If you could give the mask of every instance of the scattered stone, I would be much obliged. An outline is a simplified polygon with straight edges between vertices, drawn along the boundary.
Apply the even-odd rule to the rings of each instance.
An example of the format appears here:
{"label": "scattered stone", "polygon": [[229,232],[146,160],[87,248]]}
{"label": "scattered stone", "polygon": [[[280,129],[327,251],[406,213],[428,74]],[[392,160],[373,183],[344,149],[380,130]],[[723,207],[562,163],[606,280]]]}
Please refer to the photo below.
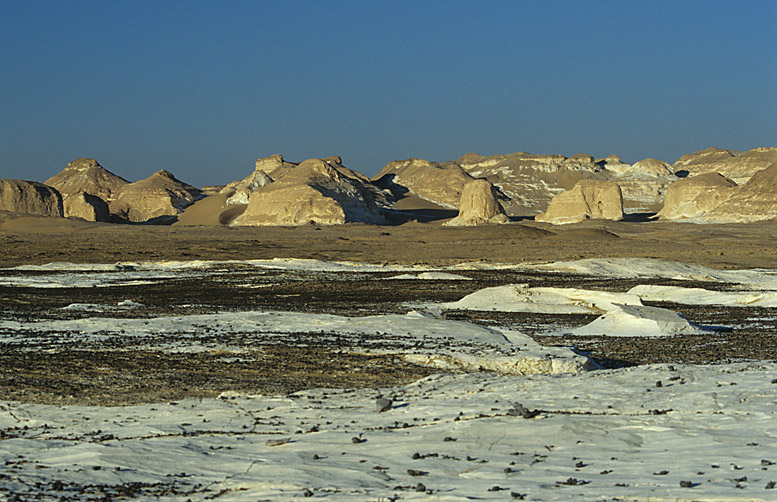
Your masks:
{"label": "scattered stone", "polygon": [[359,444],[366,441],[367,440],[357,437],[353,437],[352,436],[351,441],[353,444]]}
{"label": "scattered stone", "polygon": [[419,482],[416,486],[415,489],[417,492],[425,492],[427,489],[425,485],[424,484]]}
{"label": "scattered stone", "polygon": [[266,446],[272,447],[279,446],[286,444],[290,442],[290,438],[281,438],[279,439],[270,439],[265,442]]}
{"label": "scattered stone", "polygon": [[777,482],[774,481],[770,481],[766,484],[765,489],[774,489],[776,485],[777,487]]}
{"label": "scattered stone", "polygon": [[387,411],[391,409],[393,405],[393,401],[390,399],[381,397],[376,400],[376,412],[383,412]]}
{"label": "scattered stone", "polygon": [[680,481],[679,485],[683,488],[690,488],[694,486],[694,483],[690,481],[682,480],[684,481]]}
{"label": "scattered stone", "polygon": [[413,469],[408,469],[407,472],[408,475],[415,477],[426,476],[427,472],[421,470]]}
{"label": "scattered stone", "polygon": [[309,489],[305,489],[303,492],[303,496],[306,497],[313,497],[314,493],[310,490]]}

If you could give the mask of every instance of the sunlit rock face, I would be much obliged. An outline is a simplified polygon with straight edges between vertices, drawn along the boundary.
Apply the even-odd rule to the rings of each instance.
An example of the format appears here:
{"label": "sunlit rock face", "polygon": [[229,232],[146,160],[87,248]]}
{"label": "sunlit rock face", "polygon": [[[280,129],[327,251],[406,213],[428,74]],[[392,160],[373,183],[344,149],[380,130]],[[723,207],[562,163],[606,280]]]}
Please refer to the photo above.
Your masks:
{"label": "sunlit rock face", "polygon": [[130,222],[168,222],[201,197],[201,192],[196,188],[178,180],[169,172],[164,169],[155,173],[148,178],[123,186],[110,205],[111,213],[122,220]]}
{"label": "sunlit rock face", "polygon": [[700,222],[709,223],[738,223],[759,221],[777,218],[777,163],[770,167],[757,172],[751,177],[749,181],[740,187],[732,189],[731,194],[716,207],[698,218]]}
{"label": "sunlit rock face", "polygon": [[8,211],[25,214],[62,217],[64,214],[62,198],[59,192],[54,188],[41,183],[28,181],[3,179],[0,183],[0,210]]}
{"label": "sunlit rock face", "polygon": [[536,221],[546,222],[554,224],[563,224],[574,223],[589,219],[601,219],[618,220],[623,218],[623,201],[620,188],[616,183],[599,180],[581,180],[573,188],[554,197],[546,211],[535,217]]}
{"label": "sunlit rock face", "polygon": [[342,168],[344,172],[352,172],[341,167],[339,157],[326,159],[309,159],[290,169],[276,181],[263,187],[258,187],[251,192],[245,212],[233,221],[231,225],[242,226],[283,225],[298,225],[312,223],[326,225],[342,224],[350,222],[383,223],[372,192],[356,172],[353,177],[343,174],[338,168]]}
{"label": "sunlit rock face", "polygon": [[668,220],[691,219],[705,214],[717,207],[732,194],[737,185],[733,181],[718,173],[706,173],[695,176],[678,180],[671,184],[667,189],[663,207],[658,214],[659,218]]}
{"label": "sunlit rock face", "polygon": [[682,172],[692,176],[705,173],[716,172],[725,176],[739,185],[743,185],[757,172],[777,163],[777,147],[760,147],[747,151],[741,151],[712,148],[684,155],[676,161],[673,167],[675,172]]}
{"label": "sunlit rock face", "polygon": [[496,192],[492,184],[486,180],[482,179],[476,179],[464,185],[461,198],[459,213],[457,217],[446,223],[446,225],[453,226],[472,226],[493,223],[497,224],[508,223],[509,219],[505,213],[500,203]]}
{"label": "sunlit rock face", "polygon": [[64,213],[66,217],[74,217],[94,222],[110,222],[110,212],[108,204],[102,199],[96,196],[83,192],[79,192],[63,197],[63,201]]}
{"label": "sunlit rock face", "polygon": [[122,188],[130,183],[102,167],[94,158],[80,158],[71,162],[60,172],[47,180],[46,184],[55,188],[65,197],[82,192],[98,197],[108,204]]}
{"label": "sunlit rock face", "polygon": [[472,181],[473,177],[468,174],[457,164],[452,162],[442,163],[435,163],[420,159],[408,159],[389,163],[371,180],[382,187],[387,188],[397,194],[410,193],[420,198],[446,208],[457,209],[460,201],[464,185]]}

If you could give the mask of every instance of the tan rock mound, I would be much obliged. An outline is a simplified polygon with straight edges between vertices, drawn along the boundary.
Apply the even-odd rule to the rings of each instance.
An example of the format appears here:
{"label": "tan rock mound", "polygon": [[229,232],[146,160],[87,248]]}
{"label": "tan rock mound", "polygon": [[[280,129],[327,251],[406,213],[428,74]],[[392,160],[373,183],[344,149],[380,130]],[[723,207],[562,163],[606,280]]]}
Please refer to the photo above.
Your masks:
{"label": "tan rock mound", "polygon": [[623,218],[623,201],[620,187],[616,183],[598,180],[580,180],[571,190],[561,193],[553,198],[547,211],[535,217],[535,221],[548,222],[554,224],[563,224],[579,222],[588,219],[603,219],[618,220]]}
{"label": "tan rock mound", "polygon": [[55,188],[65,197],[83,192],[96,196],[109,203],[113,199],[120,189],[130,182],[112,173],[101,166],[95,159],[87,158],[79,158],[69,163],[62,171],[47,180],[46,184]]}
{"label": "tan rock mound", "polygon": [[670,163],[650,158],[635,163],[620,174],[610,178],[613,181],[617,182],[621,189],[624,202],[624,207],[632,212],[653,213],[658,211],[662,208],[667,187],[678,179],[673,173]]}
{"label": "tan rock mound", "polygon": [[24,214],[62,217],[64,214],[62,198],[59,192],[52,187],[37,182],[3,179],[0,183],[0,210]]}
{"label": "tan rock mound", "polygon": [[172,221],[182,211],[201,197],[201,192],[196,188],[178,180],[169,171],[161,170],[150,177],[124,186],[110,204],[111,213],[123,220],[131,222],[159,222],[164,223]]}
{"label": "tan rock mound", "polygon": [[472,181],[473,177],[468,174],[457,164],[452,162],[444,163],[434,163],[421,159],[409,159],[388,163],[372,180],[379,187],[391,190],[397,200],[408,193],[446,208],[458,209],[464,185]]}
{"label": "tan rock mound", "polygon": [[581,179],[606,179],[607,175],[602,168],[595,163],[592,156],[584,153],[574,155],[568,158],[561,155],[537,155],[525,152],[518,152],[505,155],[485,156],[469,153],[454,161],[474,178],[484,178],[493,184],[506,199],[500,200],[506,213],[512,216],[530,216],[541,212],[547,208],[553,196],[571,188]]}
{"label": "tan rock mound", "polygon": [[626,174],[631,176],[648,177],[668,177],[674,175],[671,165],[667,162],[652,158],[648,158],[637,162],[632,165],[630,170]]}
{"label": "tan rock mound", "polygon": [[701,222],[713,223],[753,222],[777,218],[777,163],[768,168],[756,172],[747,183],[738,188],[732,189],[731,195],[722,202],[714,209],[700,217]]}
{"label": "tan rock mound", "polygon": [[663,207],[657,216],[662,219],[672,220],[694,218],[704,214],[716,208],[731,195],[737,185],[733,181],[718,173],[707,173],[678,180],[668,186]]}
{"label": "tan rock mound", "polygon": [[110,222],[111,220],[109,207],[107,203],[99,197],[83,192],[80,192],[63,197],[63,203],[64,213],[66,217],[75,217],[94,222]]}
{"label": "tan rock mound", "polygon": [[687,171],[688,175],[692,176],[709,172],[717,172],[731,179],[739,185],[745,184],[755,173],[764,169],[777,162],[777,147],[761,147],[746,151],[741,151],[712,148],[684,155],[674,163],[674,172]]}
{"label": "tan rock mound", "polygon": [[597,160],[596,163],[606,171],[616,176],[625,174],[632,169],[631,165],[623,162],[620,156],[616,155],[610,155],[602,159]]}
{"label": "tan rock mound", "polygon": [[340,224],[351,222],[383,223],[371,192],[361,180],[344,175],[326,160],[333,162],[333,158],[327,159],[309,159],[291,169],[278,180],[269,185],[255,189],[251,194],[246,210],[231,223],[237,226],[281,225],[298,225],[312,223],[327,225]]}
{"label": "tan rock mound", "polygon": [[497,193],[492,184],[484,179],[476,179],[463,186],[459,214],[460,215],[444,224],[450,226],[472,226],[491,223],[501,224],[510,222],[508,218],[499,202]]}

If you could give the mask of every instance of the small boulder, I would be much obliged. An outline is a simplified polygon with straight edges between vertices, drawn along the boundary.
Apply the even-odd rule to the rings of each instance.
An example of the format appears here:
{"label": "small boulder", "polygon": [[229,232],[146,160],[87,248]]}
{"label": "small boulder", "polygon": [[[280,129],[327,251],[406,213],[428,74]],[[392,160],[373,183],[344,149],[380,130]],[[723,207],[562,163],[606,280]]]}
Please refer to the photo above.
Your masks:
{"label": "small boulder", "polygon": [[623,218],[623,201],[620,187],[615,183],[601,180],[583,179],[576,183],[572,189],[554,196],[547,210],[535,217],[536,221],[558,224],[576,223],[588,219],[600,219],[619,220]]}
{"label": "small boulder", "polygon": [[508,223],[509,219],[506,215],[504,210],[498,200],[498,196],[494,187],[490,182],[484,179],[476,179],[464,185],[462,191],[459,215],[445,224],[451,226],[471,226],[492,223]]}

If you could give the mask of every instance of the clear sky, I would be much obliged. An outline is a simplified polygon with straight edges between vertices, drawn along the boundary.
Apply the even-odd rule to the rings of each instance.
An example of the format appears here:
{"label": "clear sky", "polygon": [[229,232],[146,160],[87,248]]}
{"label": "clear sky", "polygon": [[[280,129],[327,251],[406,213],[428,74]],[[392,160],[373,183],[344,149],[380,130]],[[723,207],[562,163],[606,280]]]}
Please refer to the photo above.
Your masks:
{"label": "clear sky", "polygon": [[582,1],[395,1],[391,0],[263,1],[0,1],[0,177],[43,181],[79,157],[94,157],[106,168],[134,182],[164,168],[194,185],[221,184],[247,176],[257,158],[280,152],[290,161],[341,154],[346,166],[372,176],[391,160],[415,157],[451,161],[468,151],[486,155],[522,151],[571,155],[582,151],[600,157],[615,153],[630,163],[650,156],[674,163],[680,155],[713,146],[732,149],[777,146],[777,1]]}

